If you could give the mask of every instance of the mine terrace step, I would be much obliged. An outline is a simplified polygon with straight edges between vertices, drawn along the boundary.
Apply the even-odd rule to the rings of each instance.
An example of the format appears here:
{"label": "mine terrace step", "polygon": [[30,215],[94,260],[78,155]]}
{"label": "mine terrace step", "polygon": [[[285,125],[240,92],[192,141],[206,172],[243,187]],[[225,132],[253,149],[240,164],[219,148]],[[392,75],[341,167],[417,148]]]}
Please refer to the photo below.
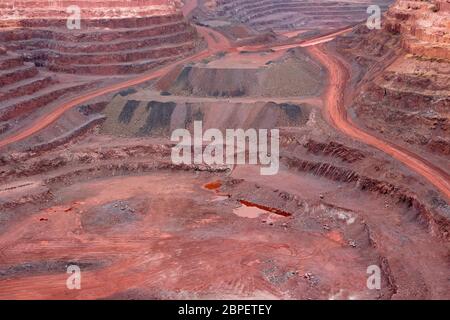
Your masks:
{"label": "mine terrace step", "polygon": [[[333,8],[333,10],[326,11],[322,10],[317,11],[309,10],[304,10],[296,12],[296,14],[307,16],[315,16],[336,15],[344,15],[363,14],[367,15],[366,8],[362,9],[349,8],[344,10],[340,9]],[[292,13],[292,8],[279,8],[277,9],[273,9],[269,11],[265,11],[264,13],[256,14],[250,17],[246,17],[246,19],[250,20],[261,17],[266,17],[273,14],[281,12],[288,12]]]}
{"label": "mine terrace step", "polygon": [[[158,15],[145,17],[129,17],[107,18],[84,19],[82,22],[84,28],[91,28],[95,27],[116,29],[114,28],[134,28],[145,27],[150,25],[154,25],[168,23],[183,20],[184,16],[181,14]],[[67,24],[67,18],[55,19],[49,19],[44,17],[39,19],[27,19],[16,21],[10,19],[4,20],[0,20],[0,27],[19,27],[30,28],[49,27],[64,28]]]}
{"label": "mine terrace step", "polygon": [[0,71],[0,87],[2,87],[24,79],[33,77],[37,75],[38,71],[36,67],[32,64],[24,63],[26,64],[11,69],[5,70]]}
{"label": "mine terrace step", "polygon": [[[339,3],[335,2],[326,2],[319,5],[316,5],[318,4],[314,2],[296,1],[276,1],[272,0],[270,1],[254,1],[246,2],[239,6],[240,11],[241,10],[250,10],[255,9],[255,10],[269,6],[280,5],[280,6],[291,5],[296,5],[309,8],[314,7],[320,7],[322,8],[327,7],[331,7],[339,5]],[[226,8],[225,5],[224,8]]]}
{"label": "mine terrace step", "polygon": [[[138,19],[143,18],[147,19],[151,17],[161,17],[168,16],[170,13],[159,8],[155,7],[140,7],[139,9],[133,10],[133,16],[130,15],[130,9],[125,7],[118,7],[113,9],[107,8],[99,8],[93,11],[82,8],[80,13],[82,21],[91,26],[102,25],[108,25],[113,26],[120,22],[123,19]],[[67,22],[68,13],[66,8],[56,9],[46,9],[34,8],[31,10],[27,9],[17,10],[2,11],[2,16],[7,18],[0,21],[0,26],[19,26],[24,25],[36,27],[42,26],[45,19],[50,22],[52,26],[62,26],[64,22]]]}
{"label": "mine terrace step", "polygon": [[271,15],[253,20],[248,24],[255,27],[260,26],[278,25],[281,22],[295,24],[307,23],[314,20],[318,22],[323,21],[330,21],[330,19],[336,22],[358,22],[366,19],[367,15],[361,12],[352,14],[351,16],[346,16],[349,15],[344,13],[340,14],[318,15],[303,16],[299,14],[292,14],[289,12],[282,12]]}
{"label": "mine terrace step", "polygon": [[[361,11],[362,10],[349,10],[345,11],[341,11],[323,12],[310,12],[308,11],[295,13],[307,18],[310,17],[317,17],[334,16],[337,18],[348,16],[350,18],[357,15],[359,16],[363,16],[367,17],[367,14],[365,10]],[[251,23],[263,20],[277,14],[284,13],[292,13],[292,10],[277,9],[269,13],[247,20]]]}
{"label": "mine terrace step", "polygon": [[193,49],[196,45],[191,41],[178,44],[149,48],[112,52],[86,53],[88,54],[78,53],[71,54],[61,53],[49,50],[43,50],[42,53],[48,55],[48,64],[54,64],[66,65],[75,64],[89,64],[118,63],[150,58],[160,58],[164,56],[168,56],[178,54],[183,51],[188,51]]}
{"label": "mine terrace step", "polygon": [[22,64],[23,66],[23,60],[21,56],[13,54],[6,54],[4,55],[0,55],[0,70],[5,70],[21,66]]}
{"label": "mine terrace step", "polygon": [[26,79],[0,88],[0,102],[7,100],[14,99],[25,95],[29,95],[41,90],[51,84],[55,82],[51,76],[45,75],[38,75],[38,76],[31,78]]}
{"label": "mine terrace step", "polygon": [[288,6],[286,7],[273,7],[269,9],[263,11],[259,11],[254,13],[244,15],[248,18],[252,18],[268,14],[272,12],[281,11],[279,10],[287,11],[291,11],[293,10],[298,12],[298,14],[309,15],[307,14],[323,15],[328,14],[334,12],[351,14],[353,12],[362,12],[366,13],[367,7],[359,7],[355,6],[349,7],[332,7],[327,10],[319,7],[316,11],[314,8],[308,8],[301,10],[294,10],[299,8],[293,7]]}
{"label": "mine terrace step", "polygon": [[116,28],[112,29],[108,28],[84,28],[81,30],[67,30],[67,28],[18,28],[6,28],[0,31],[0,41],[6,42],[36,39],[60,41],[81,43],[86,42],[105,42],[123,39],[133,39],[149,37],[164,34],[184,31],[191,26],[182,20],[169,23],[136,28]]}
{"label": "mine terrace step", "polygon": [[98,12],[103,13],[108,10],[112,10],[117,12],[117,8],[122,8],[125,10],[131,10],[135,13],[142,9],[150,8],[154,11],[159,11],[163,9],[167,12],[174,12],[173,6],[167,5],[167,1],[159,1],[158,3],[154,1],[143,1],[129,0],[123,1],[114,0],[102,1],[88,0],[82,1],[78,0],[74,1],[63,0],[51,1],[47,1],[47,4],[42,1],[13,1],[1,0],[0,9],[6,10],[13,10],[28,12],[30,16],[33,10],[45,11],[64,12],[67,7],[74,4],[78,5],[85,12]]}
{"label": "mine terrace step", "polygon": [[138,60],[130,62],[117,64],[88,65],[48,65],[49,69],[56,72],[63,72],[75,74],[84,74],[107,75],[113,75],[122,74],[120,75],[138,74],[163,65],[172,62],[179,60],[187,56],[188,52],[186,53],[158,59],[152,59]]}
{"label": "mine terrace step", "polygon": [[[253,19],[268,16],[276,13],[298,11],[298,14],[325,15],[330,14],[327,12],[343,12],[348,13],[352,11],[360,11],[366,15],[367,6],[359,3],[347,3],[331,2],[320,4],[312,2],[280,1],[282,2],[272,1],[263,1],[259,2],[249,1],[243,1],[238,3],[234,3],[232,8],[228,7],[227,9],[221,8],[222,14],[232,17],[237,17],[240,21],[245,22],[251,21]],[[380,4],[381,9],[384,11],[389,7],[385,4]]]}
{"label": "mine terrace step", "polygon": [[[146,0],[125,0],[127,1],[119,0],[77,0],[77,4],[82,7],[87,8],[107,7],[111,7],[124,6],[124,2],[126,2],[126,7],[131,7],[147,5],[152,4],[154,5],[158,2]],[[32,8],[38,6],[42,6],[42,3],[36,0],[2,0],[2,4],[0,4],[0,8]],[[73,4],[75,2],[71,0],[57,0],[59,1],[54,1],[59,7],[64,8]],[[165,3],[161,0],[160,3]]]}
{"label": "mine terrace step", "polygon": [[320,5],[306,6],[302,4],[288,4],[284,5],[280,3],[281,4],[272,5],[259,8],[255,9],[257,10],[240,11],[245,13],[250,15],[250,14],[266,12],[275,9],[286,9],[284,10],[293,9],[298,9],[295,11],[303,12],[305,11],[321,13],[322,12],[327,12],[333,10],[343,11],[348,10],[357,10],[366,11],[368,6],[362,5],[364,6],[359,5],[337,6],[324,6]]}
{"label": "mine terrace step", "polygon": [[57,84],[46,88],[32,94],[19,97],[2,103],[0,107],[0,121],[6,121],[15,118],[42,107],[54,101],[68,93],[73,93],[86,88],[92,87],[93,84],[89,83],[77,84],[70,83],[68,84]]}
{"label": "mine terrace step", "polygon": [[[223,13],[230,12],[245,12],[249,13],[254,12],[268,8],[272,7],[288,7],[307,8],[315,10],[322,10],[333,7],[349,8],[354,7],[363,7],[363,5],[366,9],[368,5],[359,3],[328,2],[317,4],[317,2],[293,1],[240,1],[232,4],[220,5],[219,3],[219,8]],[[386,8],[389,6],[385,4],[380,4],[380,7]]]}
{"label": "mine terrace step", "polygon": [[91,42],[57,41],[42,39],[36,39],[14,42],[7,45],[12,50],[22,51],[23,50],[30,51],[34,50],[47,49],[64,53],[84,53],[107,52],[112,52],[124,50],[131,48],[141,49],[142,48],[156,46],[160,46],[164,43],[180,43],[187,40],[194,40],[196,36],[195,30],[191,29],[183,32],[179,31],[167,34],[163,34],[159,36],[155,36],[144,38],[140,38],[133,40],[118,40],[107,42],[100,42],[96,41]]}

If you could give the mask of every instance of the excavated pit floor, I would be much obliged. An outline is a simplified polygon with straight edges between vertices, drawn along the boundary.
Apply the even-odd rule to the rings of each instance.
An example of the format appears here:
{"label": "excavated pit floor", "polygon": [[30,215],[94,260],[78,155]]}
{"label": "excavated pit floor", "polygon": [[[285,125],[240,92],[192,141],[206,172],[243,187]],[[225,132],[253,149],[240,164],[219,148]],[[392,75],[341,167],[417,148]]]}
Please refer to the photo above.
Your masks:
{"label": "excavated pit floor", "polygon": [[[366,268],[377,261],[377,251],[369,247],[352,248],[345,240],[344,233],[352,226],[342,223],[339,228],[330,231],[302,224],[300,215],[284,216],[246,205],[224,196],[219,199],[213,191],[203,187],[215,177],[207,174],[159,172],[140,176],[101,178],[59,188],[55,195],[57,203],[37,209],[26,217],[10,223],[0,237],[2,245],[2,262],[0,266],[0,297],[17,298],[175,298],[282,298],[287,299],[310,298],[374,298],[379,294],[366,288]],[[66,267],[69,263],[81,266],[83,291],[71,291],[66,288]],[[314,223],[314,217],[309,217],[309,222]]]}

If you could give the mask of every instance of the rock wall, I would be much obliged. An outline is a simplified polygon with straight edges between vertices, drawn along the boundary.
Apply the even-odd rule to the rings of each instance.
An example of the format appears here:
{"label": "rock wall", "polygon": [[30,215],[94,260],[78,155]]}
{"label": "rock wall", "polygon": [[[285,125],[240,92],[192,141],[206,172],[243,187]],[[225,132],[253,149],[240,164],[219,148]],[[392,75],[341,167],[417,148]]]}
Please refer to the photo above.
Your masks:
{"label": "rock wall", "polygon": [[391,2],[390,0],[380,0],[375,2],[363,1],[354,2],[352,1],[325,1],[299,0],[215,0],[216,6],[219,16],[226,17],[231,20],[235,20],[259,31],[271,29],[285,30],[305,28],[306,29],[313,29],[340,28],[355,24],[368,18],[367,9],[370,5],[375,4],[379,5],[384,11]]}
{"label": "rock wall", "polygon": [[369,30],[363,25],[352,34],[337,40],[337,48],[354,67],[355,74],[360,73],[355,79],[358,92],[352,102],[350,113],[358,124],[427,158],[439,165],[444,165],[450,153],[450,142],[448,133],[450,129],[450,60],[449,33],[450,13],[441,1],[397,1],[383,18],[383,30]]}
{"label": "rock wall", "polygon": [[[135,73],[139,73],[192,54],[197,46],[197,34],[195,29],[186,22],[181,12],[179,1],[167,0],[138,0],[118,1],[114,0],[72,1],[35,1],[7,1],[0,4],[0,40],[8,49],[22,55],[26,60],[47,68],[52,71],[59,72],[82,74],[109,75]],[[72,4],[80,7],[80,29],[68,28],[68,19],[73,15],[66,10]]]}
{"label": "rock wall", "polygon": [[385,17],[385,29],[391,32],[400,34],[402,38],[402,46],[409,52],[417,55],[437,58],[450,59],[450,2],[446,0],[420,1],[406,1],[402,0],[396,2],[389,10]]}

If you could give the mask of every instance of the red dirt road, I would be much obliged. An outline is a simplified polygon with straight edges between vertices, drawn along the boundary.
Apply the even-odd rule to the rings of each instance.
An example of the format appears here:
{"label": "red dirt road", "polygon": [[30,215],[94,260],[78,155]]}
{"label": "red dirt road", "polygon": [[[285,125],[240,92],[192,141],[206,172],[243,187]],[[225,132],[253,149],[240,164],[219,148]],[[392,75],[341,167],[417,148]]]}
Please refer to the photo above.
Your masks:
{"label": "red dirt road", "polygon": [[349,78],[349,73],[342,62],[330,52],[327,52],[324,46],[312,46],[309,50],[312,55],[329,70],[329,83],[325,98],[326,114],[332,124],[337,128],[347,135],[366,144],[374,147],[380,150],[398,160],[429,181],[450,200],[450,178],[447,173],[419,156],[405,149],[371,135],[359,128],[348,118],[344,103],[344,94],[347,82]]}

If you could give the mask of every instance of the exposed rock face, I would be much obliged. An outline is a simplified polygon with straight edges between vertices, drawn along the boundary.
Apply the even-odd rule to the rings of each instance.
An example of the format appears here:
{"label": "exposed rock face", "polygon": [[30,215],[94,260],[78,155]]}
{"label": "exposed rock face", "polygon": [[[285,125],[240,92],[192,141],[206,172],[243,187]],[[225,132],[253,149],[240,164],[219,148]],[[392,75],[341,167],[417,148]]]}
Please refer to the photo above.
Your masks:
{"label": "exposed rock face", "polygon": [[[179,2],[171,0],[142,0],[118,1],[38,1],[6,1],[0,5],[0,41],[4,42],[9,50],[14,50],[39,66],[45,66],[52,71],[82,74],[110,75],[119,74],[138,73],[175,60],[190,54],[195,50],[196,30],[185,21],[179,9]],[[67,12],[67,8],[73,5],[80,7],[80,29],[69,29],[67,23],[69,18],[74,17],[73,13]]]}
{"label": "exposed rock face", "polygon": [[[86,77],[93,75],[122,75],[140,73],[193,54],[198,46],[196,29],[183,18],[178,0],[130,0],[126,1],[108,0],[83,0],[67,1],[30,0],[14,1],[9,0],[0,2],[0,42],[4,47],[0,51],[0,133],[13,129],[16,124],[12,120],[28,115],[35,111],[48,105],[63,97],[101,84],[98,78]],[[80,29],[72,29],[68,27],[68,18],[75,17],[68,7],[76,5],[80,10]]]}
{"label": "exposed rock face", "polygon": [[420,1],[404,1],[402,0],[395,3],[389,10],[385,18],[385,28],[389,31],[401,34],[403,47],[409,52],[414,54],[427,56],[433,58],[441,58],[450,59],[450,4],[449,0]]}
{"label": "exposed rock face", "polygon": [[[372,1],[322,1],[300,0],[289,1],[283,0],[214,0],[219,16],[224,16],[230,19],[235,20],[257,30],[277,29],[282,30],[305,28],[310,29],[339,28],[363,21],[368,18],[367,9],[370,5],[374,4],[379,5],[384,11],[392,1],[390,0]],[[213,6],[212,5],[210,0],[209,7]]]}
{"label": "exposed rock face", "polygon": [[89,82],[83,81],[74,81],[71,83],[61,83],[58,78],[47,72],[41,71],[33,64],[29,62],[25,62],[19,54],[7,52],[3,48],[0,52],[0,122],[9,120],[30,112],[55,100],[70,92],[76,92],[89,86]]}
{"label": "exposed rock face", "polygon": [[421,154],[439,165],[446,163],[450,150],[449,132],[450,128],[450,116],[449,112],[450,102],[450,12],[446,1],[421,2],[417,1],[397,1],[383,19],[384,30],[371,31],[363,26],[353,34],[340,40],[338,44],[344,54],[350,56],[353,61],[358,61],[354,66],[361,71],[359,79],[360,93],[353,102],[351,113],[359,124],[396,143]]}
{"label": "exposed rock face", "polygon": [[125,1],[109,0],[76,0],[72,1],[64,0],[59,0],[55,1],[49,0],[4,0],[0,5],[2,26],[20,26],[23,24],[30,24],[29,20],[34,20],[33,23],[47,19],[58,20],[66,20],[68,15],[67,8],[74,5],[80,8],[83,19],[100,19],[113,18],[136,17],[144,17],[160,15],[172,14],[176,13],[180,6],[180,0],[129,0]]}

